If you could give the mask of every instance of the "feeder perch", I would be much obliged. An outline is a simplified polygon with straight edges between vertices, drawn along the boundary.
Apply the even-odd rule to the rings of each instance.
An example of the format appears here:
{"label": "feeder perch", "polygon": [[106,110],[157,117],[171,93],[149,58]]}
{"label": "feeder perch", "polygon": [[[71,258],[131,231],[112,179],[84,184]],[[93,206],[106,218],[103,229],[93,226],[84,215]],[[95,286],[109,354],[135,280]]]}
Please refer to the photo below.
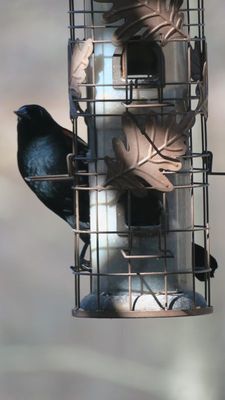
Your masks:
{"label": "feeder perch", "polygon": [[[210,153],[207,148],[208,93],[206,40],[204,30],[204,0],[166,0],[69,0],[70,36],[68,50],[69,58],[69,87],[70,113],[73,125],[73,162],[79,159],[76,142],[81,130],[86,132],[89,149],[88,157],[84,158],[89,168],[86,172],[79,171],[72,177],[75,202],[75,264],[73,268],[75,283],[75,306],[72,313],[76,317],[132,317],[166,317],[211,314],[208,191],[208,178]],[[79,193],[82,189],[88,191],[90,200],[90,229],[82,230],[79,225]],[[84,271],[81,265],[79,256],[81,248],[80,234],[90,234],[90,272]],[[199,270],[197,263],[198,242],[201,246],[205,266]],[[79,174],[87,174],[89,181],[87,186],[79,186]],[[200,282],[196,280],[196,274],[202,278]]]}

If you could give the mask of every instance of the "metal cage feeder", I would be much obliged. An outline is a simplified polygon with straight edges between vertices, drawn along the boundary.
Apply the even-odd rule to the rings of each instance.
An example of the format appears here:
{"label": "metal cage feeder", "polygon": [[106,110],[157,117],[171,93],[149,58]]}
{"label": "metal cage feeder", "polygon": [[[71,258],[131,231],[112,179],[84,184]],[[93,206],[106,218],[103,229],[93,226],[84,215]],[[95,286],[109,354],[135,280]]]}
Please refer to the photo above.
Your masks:
{"label": "metal cage feeder", "polygon": [[[70,110],[74,134],[73,153],[70,164],[70,172],[73,176],[73,185],[75,204],[75,265],[73,269],[75,281],[75,304],[73,317],[132,317],[166,317],[208,314],[212,312],[210,293],[210,270],[208,184],[211,156],[207,148],[207,49],[204,28],[204,0],[177,1],[169,0],[79,0],[75,2],[70,0],[69,13],[70,20],[69,59],[69,88]],[[84,160],[88,166],[86,172],[75,169],[81,157],[77,152],[77,139],[81,129],[86,130],[89,150]],[[90,204],[90,227],[82,229],[80,212],[79,195],[82,191],[88,191]],[[90,271],[83,271],[79,255],[82,245],[80,238],[83,234],[90,235]],[[200,269],[197,262],[197,251],[201,248],[204,264]],[[80,175],[87,177],[87,185],[80,185]]]}

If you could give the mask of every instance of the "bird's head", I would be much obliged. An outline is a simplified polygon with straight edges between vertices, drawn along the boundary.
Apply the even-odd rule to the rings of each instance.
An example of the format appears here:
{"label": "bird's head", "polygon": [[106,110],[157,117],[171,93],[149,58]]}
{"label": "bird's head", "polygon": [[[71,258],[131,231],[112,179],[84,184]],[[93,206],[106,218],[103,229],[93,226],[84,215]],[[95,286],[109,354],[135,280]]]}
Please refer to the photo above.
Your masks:
{"label": "bird's head", "polygon": [[42,107],[39,105],[32,104],[30,105],[25,105],[19,108],[18,110],[14,111],[18,118],[18,123],[23,123],[27,125],[37,126],[42,127],[47,127],[53,120],[51,116],[46,110],[46,109]]}

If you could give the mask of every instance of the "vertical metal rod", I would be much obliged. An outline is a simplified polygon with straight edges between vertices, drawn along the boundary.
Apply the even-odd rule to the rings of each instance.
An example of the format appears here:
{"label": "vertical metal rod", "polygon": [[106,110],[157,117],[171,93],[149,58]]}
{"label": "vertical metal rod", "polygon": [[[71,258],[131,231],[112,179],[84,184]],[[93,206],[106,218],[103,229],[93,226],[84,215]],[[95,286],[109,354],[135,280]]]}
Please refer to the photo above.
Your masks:
{"label": "vertical metal rod", "polygon": [[[75,188],[74,191],[74,208],[75,226],[76,230],[79,230],[79,190],[76,189],[77,184],[78,184],[77,180],[78,176],[74,176],[74,183],[73,187]],[[79,246],[80,237],[79,233],[75,233],[75,252],[74,256],[75,260],[75,270],[78,272],[80,268],[80,259],[79,255],[80,251]],[[80,276],[76,274],[75,279],[76,302],[76,307],[79,308],[80,306]],[[77,117],[73,122],[73,152],[76,156],[77,152]],[[75,168],[77,168],[77,162],[75,162]]]}
{"label": "vertical metal rod", "polygon": [[[194,305],[196,305],[196,294],[195,275],[195,263],[196,265],[195,258],[196,258],[195,251],[195,234],[194,230],[195,222],[195,214],[194,210],[195,206],[194,191],[193,187],[191,190],[191,206],[192,224],[192,283],[193,297]],[[192,185],[194,180],[193,173],[191,173],[191,174],[191,183]],[[192,143],[191,146],[192,148]],[[193,170],[193,165],[192,168]]]}
{"label": "vertical metal rod", "polygon": [[[194,175],[192,172],[190,176],[191,180],[191,205],[192,227],[192,285],[193,297],[194,305],[196,305],[196,297],[195,276],[195,245],[194,247],[195,239],[194,227],[195,223],[195,215],[194,211],[195,207],[195,201],[193,183],[194,185]],[[191,89],[191,61],[189,57],[188,62],[188,97],[189,101],[188,108],[190,111],[191,107],[191,94],[192,96]],[[190,2],[191,1],[187,0],[187,15],[188,33],[191,37],[190,16]],[[193,150],[192,131],[191,129],[190,140],[190,151],[192,154]],[[193,164],[193,160],[191,157],[191,170],[193,171],[194,166]],[[190,56],[190,51],[189,54]]]}
{"label": "vertical metal rod", "polygon": [[202,38],[202,34],[201,19],[201,3],[200,5],[201,1],[199,0],[198,1],[198,37],[201,38]]}
{"label": "vertical metal rod", "polygon": [[[101,286],[100,270],[99,249],[99,245],[100,241],[99,234],[99,212],[98,203],[99,205],[98,196],[99,198],[97,189],[95,192],[95,197],[96,219],[96,260],[97,266],[96,264],[97,280],[96,286],[97,292],[97,309],[101,308],[100,302]],[[94,135],[95,149],[95,153],[94,157],[96,161],[95,162],[95,168],[96,178],[95,185],[98,186],[98,142],[96,124],[96,104],[94,101],[93,106],[93,132],[90,133]],[[93,0],[91,0],[91,23],[92,27],[91,30],[91,34],[93,42],[95,41],[95,30],[94,28],[95,24],[94,11],[94,7]],[[94,59],[92,65],[92,83],[95,87],[96,82],[95,75],[95,52],[93,52],[93,57]]]}
{"label": "vertical metal rod", "polygon": [[[205,258],[206,264],[206,268],[210,268],[210,253],[209,230],[209,207],[208,188],[208,176],[207,172],[203,172],[203,183],[207,185],[207,187],[203,187],[203,194],[204,198],[203,202],[204,218],[204,225],[208,228],[204,232],[204,247],[206,251],[207,258]],[[199,25],[202,27],[199,34],[201,38],[201,48],[203,55],[206,50],[205,46],[206,47],[204,31],[204,0],[198,0],[199,6],[201,7],[201,11],[199,17]],[[207,152],[207,122],[204,116],[201,114],[201,127],[203,136],[202,141],[203,139],[203,152]],[[210,273],[205,274],[205,298],[209,307],[211,304],[211,299],[210,278]],[[206,161],[203,164],[206,170]]]}
{"label": "vertical metal rod", "polygon": [[201,10],[202,24],[202,36],[205,41],[205,24],[204,9],[204,0],[201,0],[201,8],[202,12]]}
{"label": "vertical metal rod", "polygon": [[74,0],[69,0],[69,8],[70,14],[69,12],[70,26],[70,38],[73,42],[75,39],[75,33],[74,28],[75,24],[74,11]]}
{"label": "vertical metal rod", "polygon": [[[203,226],[206,227],[208,222],[207,219],[207,209],[206,211],[207,203],[207,190],[204,186],[202,190],[203,192],[202,206],[203,208]],[[204,154],[207,150],[207,146],[205,140],[206,138],[204,120],[204,116],[201,115],[201,129],[202,149],[202,150]],[[208,255],[206,258],[206,252],[208,252],[207,247],[207,233],[205,229],[204,232],[204,239],[203,243],[204,249],[204,264],[206,263],[205,267],[208,268],[209,264],[208,263]],[[203,172],[206,171],[207,160],[203,157],[202,160],[202,171],[203,169],[202,178],[203,184],[207,184],[207,172]],[[205,282],[205,298],[207,301],[208,295],[208,278],[207,280],[208,274],[206,273],[204,274]]]}
{"label": "vertical metal rod", "polygon": [[190,4],[189,0],[187,0],[187,18],[188,32],[189,36],[190,34],[190,10],[189,12],[190,8]]}
{"label": "vertical metal rod", "polygon": [[[165,303],[164,306],[166,311],[168,308],[168,278],[167,271],[168,273],[167,259],[166,254],[167,256],[167,220],[165,217],[165,228],[163,234],[163,247],[164,259],[163,257],[164,271],[165,275],[164,276],[164,283],[165,299]],[[163,209],[166,210],[166,205],[167,203],[166,198],[166,194],[164,191],[163,196]]]}
{"label": "vertical metal rod", "polygon": [[[204,188],[205,198],[205,223],[207,228],[204,234],[205,236],[206,245],[207,253],[207,268],[211,267],[210,266],[210,248],[209,227],[209,203],[208,182],[208,176],[207,172],[204,174],[205,178],[205,182],[208,186]],[[211,294],[210,277],[210,273],[208,273],[206,282],[207,288],[207,293],[208,295],[206,299],[208,301],[208,305],[211,306]],[[207,151],[207,122],[204,116],[202,116],[202,123],[204,134],[205,147],[205,151]]]}
{"label": "vertical metal rod", "polygon": [[[83,20],[84,28],[83,27],[84,34],[84,38],[85,40],[89,38],[86,27],[89,25],[90,11],[89,12],[90,6],[89,8],[89,3],[86,4],[86,2],[87,1],[83,0],[83,17],[84,21]],[[92,293],[93,287],[93,278],[92,269],[89,275],[90,279],[89,278],[90,289],[90,293]],[[87,85],[85,88],[85,92],[84,97],[87,98],[88,98],[88,89],[90,90]],[[92,254],[90,250],[90,265],[92,265]],[[90,190],[89,192],[89,200],[90,198]],[[89,102],[87,106],[87,107],[90,106]],[[92,117],[85,117],[90,119]],[[89,2],[91,0],[86,0]],[[90,240],[91,238],[91,233],[90,235]],[[87,121],[85,121],[86,123],[87,125]],[[85,114],[87,112],[86,110]],[[80,7],[81,8],[82,10],[82,7]],[[89,132],[88,133],[89,135]],[[88,139],[89,141],[89,138]],[[90,241],[91,243],[91,240]]]}
{"label": "vertical metal rod", "polygon": [[[204,186],[208,184],[208,175],[206,170],[207,168],[207,161],[202,157],[202,162],[203,172],[202,176],[203,184],[203,225],[208,228],[208,219],[209,215],[208,204],[208,188]],[[201,49],[202,54],[204,54],[205,50],[204,25],[204,6],[202,0],[198,0],[198,34],[200,39]],[[210,257],[209,238],[209,234],[207,228],[204,232],[204,262],[204,266],[208,269],[210,265]],[[202,144],[202,152],[205,153],[207,152],[207,127],[205,117],[201,114],[201,122]],[[205,283],[205,299],[209,305],[210,289],[210,274],[205,272],[204,276],[205,280],[204,285]]]}
{"label": "vertical metal rod", "polygon": [[[128,254],[131,255],[132,247],[132,241],[131,222],[131,217],[132,213],[131,204],[131,193],[129,189],[127,192],[127,204],[128,224]],[[132,279],[131,275],[130,275],[132,271],[131,260],[128,258],[127,264],[128,268],[128,274],[129,272],[128,279],[128,286],[129,306],[129,310],[132,311]],[[126,75],[125,98],[125,104],[129,104],[132,102],[133,90],[133,82],[129,83],[131,84],[129,85],[127,74]]]}
{"label": "vertical metal rod", "polygon": [[[79,194],[77,189],[73,189],[73,194],[74,214],[75,226],[76,230],[79,230]],[[69,0],[69,8],[70,14],[69,12],[70,26],[70,39],[74,41],[75,39],[75,28],[74,5],[74,0]],[[74,237],[74,259],[75,269],[77,273],[80,267],[79,250],[79,234],[75,232]],[[75,274],[74,280],[75,300],[75,308],[80,308],[80,276],[77,274]],[[72,129],[73,133],[72,146],[72,150],[75,155],[77,155],[77,119],[72,119]],[[77,181],[78,177],[75,176],[73,180],[73,187],[76,187],[78,182]],[[76,171],[78,168],[77,161],[74,161]]]}
{"label": "vertical metal rod", "polygon": [[[132,247],[132,240],[131,221],[132,212],[131,203],[131,193],[129,189],[128,192],[127,204],[128,210],[128,249],[129,255],[131,255]],[[129,308],[131,312],[132,310],[132,278],[130,274],[128,277],[128,285],[129,303]],[[131,274],[132,270],[131,260],[129,258],[128,260],[128,273]]]}

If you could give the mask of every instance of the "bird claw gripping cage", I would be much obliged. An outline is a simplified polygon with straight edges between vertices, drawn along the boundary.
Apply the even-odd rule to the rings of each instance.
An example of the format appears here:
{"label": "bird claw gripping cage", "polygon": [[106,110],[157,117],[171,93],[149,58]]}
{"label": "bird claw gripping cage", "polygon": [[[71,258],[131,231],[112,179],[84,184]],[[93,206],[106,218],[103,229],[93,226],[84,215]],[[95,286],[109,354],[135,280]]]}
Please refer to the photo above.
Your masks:
{"label": "bird claw gripping cage", "polygon": [[[204,0],[86,0],[70,1],[69,76],[70,113],[73,125],[73,157],[69,163],[74,182],[73,186],[75,203],[75,265],[73,269],[75,280],[75,305],[72,315],[79,317],[164,317],[208,314],[212,312],[210,296],[210,270],[208,190],[208,175],[211,169],[211,154],[207,148],[208,87],[207,76],[207,49],[204,28]],[[87,171],[76,171],[76,164],[81,157],[77,152],[77,138],[80,130],[86,131],[89,151],[83,160],[88,164]],[[79,196],[80,191],[88,191],[90,203],[90,225],[87,230],[81,227]],[[82,267],[80,258],[81,234],[90,235],[90,261],[86,261],[89,271]],[[197,243],[201,244],[203,263],[200,268],[197,262],[197,252],[200,247]],[[89,182],[85,185],[78,184],[80,175],[86,175]],[[201,278],[201,282],[196,281],[196,275]]]}

